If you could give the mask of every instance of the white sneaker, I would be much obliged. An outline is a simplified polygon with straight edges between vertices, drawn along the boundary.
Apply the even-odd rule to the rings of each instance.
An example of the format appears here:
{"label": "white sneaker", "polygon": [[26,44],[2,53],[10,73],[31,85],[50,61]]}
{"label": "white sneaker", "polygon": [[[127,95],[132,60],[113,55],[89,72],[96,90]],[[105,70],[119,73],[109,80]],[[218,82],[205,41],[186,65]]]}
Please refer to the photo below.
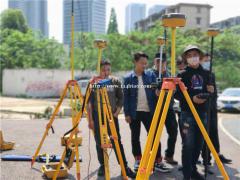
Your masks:
{"label": "white sneaker", "polygon": [[162,163],[155,163],[154,169],[157,171],[164,173],[168,173],[171,172],[171,169],[165,165],[165,164],[161,162]]}

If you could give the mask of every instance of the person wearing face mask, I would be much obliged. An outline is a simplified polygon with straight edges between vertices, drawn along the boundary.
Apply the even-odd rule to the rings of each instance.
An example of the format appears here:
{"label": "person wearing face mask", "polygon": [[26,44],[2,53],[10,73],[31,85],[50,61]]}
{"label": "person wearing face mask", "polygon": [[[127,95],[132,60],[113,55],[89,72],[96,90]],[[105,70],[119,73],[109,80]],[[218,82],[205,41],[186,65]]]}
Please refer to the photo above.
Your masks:
{"label": "person wearing face mask", "polygon": [[[183,82],[187,88],[188,93],[197,111],[203,124],[206,125],[207,117],[207,99],[203,96],[203,93],[214,93],[214,86],[210,85],[209,78],[209,72],[203,69],[203,68],[200,64],[200,60],[203,55],[202,51],[196,46],[192,45],[188,45],[185,49],[182,55],[183,60],[186,62],[187,66],[184,71],[178,74],[178,77],[182,79],[182,83]],[[182,168],[184,179],[188,180],[192,179],[196,179],[203,180],[204,178],[197,170],[196,164],[198,160],[203,144],[203,138],[199,128],[185,99],[181,91],[178,88],[175,94],[176,98],[180,101],[181,112],[181,116],[179,121],[179,125],[182,137]]]}
{"label": "person wearing face mask", "polygon": [[[137,174],[133,172],[128,166],[128,162],[127,162],[123,146],[121,140],[120,130],[119,127],[118,116],[120,112],[123,105],[123,94],[122,90],[121,83],[116,77],[110,75],[111,71],[111,63],[107,60],[102,60],[100,64],[100,72],[99,76],[93,78],[98,80],[101,79],[112,79],[111,86],[107,86],[107,92],[113,115],[119,144],[121,153],[125,167],[127,176],[131,178],[135,178]],[[98,176],[104,176],[105,173],[104,168],[104,158],[103,151],[101,145],[101,140],[99,128],[98,112],[98,108],[97,95],[96,91],[93,89],[90,96],[88,104],[88,109],[87,107],[89,118],[89,128],[94,130],[94,136],[96,143],[96,147],[98,159],[100,166],[98,170]],[[117,158],[117,155],[113,140],[112,138],[111,140],[116,156]],[[111,132],[109,126],[108,127],[108,132],[110,136]]]}
{"label": "person wearing face mask", "polygon": [[[168,135],[167,146],[167,150],[166,148],[164,160],[168,163],[173,165],[177,165],[178,163],[178,162],[174,160],[173,156],[174,156],[176,140],[177,140],[178,126],[176,119],[175,113],[173,108],[174,100],[173,98],[172,98],[167,115],[165,124]],[[156,53],[155,55],[154,62],[154,67],[153,72],[155,73],[156,77],[161,77],[161,79],[158,81],[162,82],[162,78],[171,77],[170,76],[170,74],[167,69],[167,62],[166,55],[164,52],[162,55],[162,62],[161,71],[160,68],[160,53]],[[162,83],[160,83],[160,87],[159,88],[161,87]],[[161,73],[160,76],[159,76],[159,72]],[[161,145],[160,147],[159,146],[161,152]]]}
{"label": "person wearing face mask", "polygon": [[[220,153],[220,146],[218,132],[218,125],[217,106],[217,90],[215,78],[215,75],[212,71],[211,78],[211,82],[214,87],[214,92],[211,97],[210,113],[210,118],[208,122],[209,128],[208,127],[209,132],[209,136],[217,152],[222,163],[228,164],[232,162],[232,160],[228,159],[221,154]],[[211,165],[211,157],[209,149],[208,151],[208,156],[206,153],[206,144],[205,142],[202,151],[203,164],[206,165]],[[209,71],[210,71],[210,56],[207,52],[202,59],[201,62],[202,67],[206,70]]]}
{"label": "person wearing face mask", "polygon": [[[148,62],[148,57],[145,53],[141,52],[134,53],[134,61],[133,59],[134,66],[134,70],[126,76],[124,78],[124,87],[123,91],[124,95],[124,113],[126,122],[129,123],[131,134],[132,153],[135,159],[134,170],[138,171],[142,155],[140,137],[141,123],[143,124],[147,132],[149,131],[155,109],[157,98],[155,91],[156,90],[151,87],[152,83],[156,83],[156,78],[155,74],[151,71],[146,71],[147,66]],[[162,160],[161,155],[158,148],[157,156],[154,167],[155,171],[161,169],[161,172],[170,170],[163,168]]]}

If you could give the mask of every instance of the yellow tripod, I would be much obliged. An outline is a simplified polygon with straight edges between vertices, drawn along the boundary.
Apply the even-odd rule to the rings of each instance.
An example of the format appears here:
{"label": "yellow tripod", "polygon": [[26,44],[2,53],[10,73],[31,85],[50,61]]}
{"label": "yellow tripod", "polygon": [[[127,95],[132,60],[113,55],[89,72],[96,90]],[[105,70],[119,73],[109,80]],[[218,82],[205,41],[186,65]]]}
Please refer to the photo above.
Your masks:
{"label": "yellow tripod", "polygon": [[[107,150],[108,148],[112,148],[112,144],[110,142],[107,126],[109,125],[110,130],[112,135],[111,138],[113,139],[116,150],[117,156],[117,158],[119,161],[122,173],[124,179],[127,179],[126,171],[123,160],[118,140],[118,136],[117,134],[113,116],[111,109],[110,103],[108,98],[106,86],[109,82],[109,80],[103,80],[95,78],[90,83],[86,91],[85,100],[84,98],[82,109],[77,115],[75,118],[74,123],[74,127],[77,127],[81,119],[86,106],[89,100],[90,95],[95,86],[96,87],[98,88],[95,88],[97,94],[98,110],[98,118],[100,131],[101,141],[101,146],[103,149],[104,160],[105,174],[105,178],[106,180],[110,180],[109,163],[109,159]],[[67,150],[69,147],[74,135],[74,131],[71,131],[70,134],[69,138],[66,144],[66,148],[63,153],[60,162],[57,167],[53,177],[54,180],[57,178],[60,168],[61,168],[67,153]],[[101,59],[102,51],[107,45],[106,41],[102,40],[96,40],[95,39],[94,44],[98,49],[98,67],[97,69],[100,74],[100,63]],[[80,173],[79,176],[80,178]]]}
{"label": "yellow tripod", "polygon": [[[216,161],[218,167],[221,173],[225,180],[230,180],[225,170],[223,165],[220,160],[216,151],[206,131],[196,110],[191,100],[186,88],[184,84],[180,78],[175,78],[175,47],[176,27],[181,27],[185,26],[186,21],[185,19],[185,15],[181,14],[167,14],[162,17],[163,26],[172,28],[172,34],[171,57],[171,74],[173,78],[164,78],[162,87],[160,93],[153,119],[147,139],[145,147],[143,156],[141,160],[139,169],[137,175],[137,180],[145,180],[149,179],[153,167],[159,144],[159,141],[161,137],[166,118],[169,107],[170,102],[177,85],[178,85],[184,96],[190,108],[200,130],[204,138]],[[167,92],[166,102],[163,107],[164,98]],[[160,122],[158,125],[158,121],[162,108],[163,110],[160,118]]]}
{"label": "yellow tripod", "polygon": [[[79,104],[83,104],[83,96],[82,96],[80,88],[76,80],[74,80],[74,8],[74,4],[73,0],[72,1],[72,5],[71,24],[71,55],[70,59],[71,67],[71,80],[68,81],[63,91],[56,107],[46,127],[45,131],[41,140],[32,158],[31,167],[33,166],[36,159],[45,140],[49,130],[51,128],[57,114],[58,113],[64,99],[67,95],[69,91],[70,97],[71,110],[72,118],[72,124],[73,128],[76,123],[75,123],[78,114],[80,114],[77,109],[77,105]],[[77,126],[74,130],[74,138],[69,141],[69,144],[71,144],[71,146],[74,146],[74,152],[76,155],[76,160],[77,178],[80,179],[80,173],[79,152],[78,148],[79,144],[79,140],[78,133],[79,131]],[[68,165],[68,169],[69,168],[73,165],[72,164]],[[45,166],[43,169],[47,169]],[[85,112],[87,114],[86,109]],[[56,165],[55,163],[54,166]]]}

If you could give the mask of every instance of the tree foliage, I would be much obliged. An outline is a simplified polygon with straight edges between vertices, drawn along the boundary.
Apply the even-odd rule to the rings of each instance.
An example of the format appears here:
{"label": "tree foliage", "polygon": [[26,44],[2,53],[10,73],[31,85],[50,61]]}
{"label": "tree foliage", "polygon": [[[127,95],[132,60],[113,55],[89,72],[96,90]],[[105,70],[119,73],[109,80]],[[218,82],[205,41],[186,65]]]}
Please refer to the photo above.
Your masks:
{"label": "tree foliage", "polygon": [[28,27],[25,19],[21,11],[16,9],[9,9],[4,11],[3,11],[0,16],[0,23],[1,21],[0,28],[1,30],[6,29],[18,30],[19,31],[23,33],[26,33],[28,31]]}
{"label": "tree foliage", "polygon": [[[18,11],[12,10],[6,10],[1,15],[1,26],[0,42],[1,40],[0,53],[1,69],[8,68],[70,68],[70,54],[66,55],[62,45],[58,43],[53,39],[46,39],[40,35],[28,29],[23,17]],[[74,57],[75,69],[86,70],[96,70],[98,49],[93,46],[93,41],[98,38],[106,39],[108,44],[103,53],[103,58],[111,60],[113,71],[126,71],[133,69],[133,54],[138,51],[142,51],[149,55],[149,67],[153,66],[153,60],[155,53],[159,51],[159,47],[156,43],[157,36],[164,36],[164,30],[159,21],[147,32],[134,31],[127,35],[118,34],[117,28],[116,15],[113,8],[108,31],[109,33],[105,35],[98,35],[91,33],[76,32],[74,52]],[[213,70],[215,71],[217,80],[221,88],[232,86],[240,86],[240,33],[240,25],[226,30],[218,35],[214,40],[214,61]],[[188,44],[197,44],[205,52],[210,52],[210,41],[206,33],[196,29],[187,30],[177,29],[176,44],[176,57],[180,55]],[[168,59],[170,59],[171,49],[171,31],[167,28],[167,34],[168,42],[167,47]],[[8,23],[6,19],[10,20]],[[60,62],[64,59],[63,63]]]}
{"label": "tree foliage", "polygon": [[114,8],[111,8],[111,13],[108,27],[107,34],[118,33],[118,27],[116,13]]}

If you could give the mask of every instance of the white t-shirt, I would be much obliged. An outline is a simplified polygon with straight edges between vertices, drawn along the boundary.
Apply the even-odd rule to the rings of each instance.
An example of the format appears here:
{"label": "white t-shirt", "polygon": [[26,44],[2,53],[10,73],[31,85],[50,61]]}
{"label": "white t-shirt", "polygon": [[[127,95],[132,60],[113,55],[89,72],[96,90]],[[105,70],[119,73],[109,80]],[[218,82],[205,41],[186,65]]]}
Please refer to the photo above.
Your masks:
{"label": "white t-shirt", "polygon": [[142,76],[138,76],[138,96],[137,107],[137,111],[151,112],[150,111],[148,104],[147,98],[144,86],[142,78]]}

